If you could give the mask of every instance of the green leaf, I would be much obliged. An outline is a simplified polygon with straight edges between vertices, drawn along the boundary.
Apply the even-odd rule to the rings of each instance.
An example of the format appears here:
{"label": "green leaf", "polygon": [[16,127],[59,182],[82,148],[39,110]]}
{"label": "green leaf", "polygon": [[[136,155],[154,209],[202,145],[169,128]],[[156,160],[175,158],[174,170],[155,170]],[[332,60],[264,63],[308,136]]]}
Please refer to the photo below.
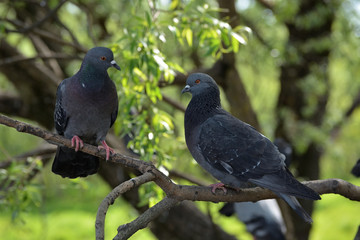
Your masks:
{"label": "green leaf", "polygon": [[152,19],[152,18],[149,12],[147,11],[146,10],[145,14],[147,25],[149,28],[151,27],[153,22]]}
{"label": "green leaf", "polygon": [[227,31],[221,31],[221,36],[222,40],[226,46],[229,46],[230,45],[230,41],[229,36]]}
{"label": "green leaf", "polygon": [[231,41],[232,45],[232,48],[235,53],[237,53],[239,49],[239,43],[232,35],[232,43]]}
{"label": "green leaf", "polygon": [[133,72],[137,75],[142,79],[146,81],[148,78],[147,77],[139,68],[135,67],[133,70]]}
{"label": "green leaf", "polygon": [[171,3],[170,8],[168,9],[172,10],[176,10],[174,9],[178,8],[180,1],[181,0],[172,0]]}
{"label": "green leaf", "polygon": [[193,33],[191,29],[189,28],[185,28],[183,31],[182,35],[186,38],[188,45],[191,47],[193,43]]}
{"label": "green leaf", "polygon": [[236,39],[240,44],[246,45],[247,43],[245,39],[240,35],[234,32],[231,32],[232,37]]}

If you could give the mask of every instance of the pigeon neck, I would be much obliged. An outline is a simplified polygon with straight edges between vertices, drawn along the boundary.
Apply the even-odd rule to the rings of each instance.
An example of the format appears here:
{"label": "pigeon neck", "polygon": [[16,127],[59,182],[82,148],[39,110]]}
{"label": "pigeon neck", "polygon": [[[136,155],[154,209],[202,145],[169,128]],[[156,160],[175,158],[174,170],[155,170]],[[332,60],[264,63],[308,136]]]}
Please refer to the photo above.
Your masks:
{"label": "pigeon neck", "polygon": [[78,73],[81,84],[84,88],[97,89],[101,89],[105,82],[109,77],[107,71],[103,69],[99,69],[89,64],[84,63],[81,67]]}
{"label": "pigeon neck", "polygon": [[[188,120],[191,119],[197,119],[197,121],[201,122],[205,120],[214,113],[214,111],[220,108],[221,108],[220,98],[218,89],[213,89],[199,94],[193,95],[193,96],[186,110],[185,116]],[[197,117],[192,117],[195,116]]]}

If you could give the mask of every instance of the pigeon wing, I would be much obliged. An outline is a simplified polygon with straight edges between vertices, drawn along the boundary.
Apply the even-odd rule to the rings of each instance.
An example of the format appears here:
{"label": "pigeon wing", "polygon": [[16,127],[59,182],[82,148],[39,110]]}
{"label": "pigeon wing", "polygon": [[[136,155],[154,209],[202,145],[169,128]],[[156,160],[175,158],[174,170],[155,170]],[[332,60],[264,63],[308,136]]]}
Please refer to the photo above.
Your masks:
{"label": "pigeon wing", "polygon": [[205,121],[201,127],[199,137],[198,146],[205,160],[211,165],[218,170],[234,176],[243,181],[246,181],[250,178],[259,178],[266,174],[277,172],[280,168],[284,166],[283,160],[283,156],[272,143],[271,141],[257,131],[251,126],[243,122],[224,111],[219,114],[213,116]]}
{"label": "pigeon wing", "polygon": [[63,135],[67,124],[68,118],[66,114],[66,111],[63,104],[63,98],[65,87],[66,82],[67,78],[66,80],[62,81],[60,85],[58,86],[56,96],[56,101],[54,115],[55,127],[58,134]]}
{"label": "pigeon wing", "polygon": [[112,113],[111,112],[111,117],[110,128],[111,128],[115,121],[117,117],[118,113],[118,99],[116,94],[116,105]]}

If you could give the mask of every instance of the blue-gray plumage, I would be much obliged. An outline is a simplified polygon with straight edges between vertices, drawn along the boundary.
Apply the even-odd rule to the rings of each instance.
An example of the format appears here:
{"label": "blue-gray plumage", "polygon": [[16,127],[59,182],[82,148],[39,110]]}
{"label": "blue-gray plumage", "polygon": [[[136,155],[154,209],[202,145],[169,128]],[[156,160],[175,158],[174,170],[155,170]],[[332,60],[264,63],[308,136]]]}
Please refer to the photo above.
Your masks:
{"label": "blue-gray plumage", "polygon": [[280,209],[275,199],[268,199],[255,202],[245,202],[227,203],[220,211],[221,214],[228,216],[232,216],[235,212],[239,220],[243,222],[246,226],[247,230],[253,235],[254,239],[259,240],[285,240],[286,227],[284,223]]}
{"label": "blue-gray plumage", "polygon": [[360,159],[359,159],[352,169],[351,172],[354,176],[359,177],[360,177]]}
{"label": "blue-gray plumage", "polygon": [[[218,211],[222,214],[226,216],[231,216],[235,213],[240,221],[241,221],[245,224],[248,231],[253,235],[255,240],[285,240],[285,236],[286,228],[280,209],[276,200],[274,199],[268,199],[255,202],[237,202],[227,203]],[[273,143],[278,149],[280,153],[284,154],[286,158],[285,163],[287,167],[290,165],[290,161],[292,152],[292,148],[291,145],[281,138],[276,138]]]}
{"label": "blue-gray plumage", "polygon": [[58,133],[68,139],[72,139],[72,144],[75,150],[65,147],[58,147],[52,168],[53,172],[62,176],[71,178],[84,177],[97,172],[99,165],[99,158],[82,152],[77,152],[83,146],[83,142],[94,145],[101,142],[103,146],[98,147],[106,149],[106,160],[113,151],[106,143],[105,138],[109,129],[116,120],[118,109],[118,100],[116,88],[114,83],[110,78],[106,70],[110,67],[114,67],[120,70],[113,57],[113,53],[110,49],[103,47],[96,47],[89,50],[86,55],[78,72],[73,76],[62,81],[58,87],[54,114],[55,126]]}
{"label": "blue-gray plumage", "polygon": [[185,137],[188,148],[194,158],[201,166],[224,184],[238,188],[246,186],[250,183],[270,189],[289,204],[305,221],[312,222],[311,218],[301,206],[295,197],[316,200],[321,198],[316,192],[297,181],[285,166],[285,156],[279,152],[276,146],[267,138],[256,130],[250,125],[239,120],[221,108],[219,90],[215,81],[208,75],[200,73],[194,73],[189,76],[186,82],[186,86],[181,93],[188,92],[192,93],[192,98],[185,112]]}

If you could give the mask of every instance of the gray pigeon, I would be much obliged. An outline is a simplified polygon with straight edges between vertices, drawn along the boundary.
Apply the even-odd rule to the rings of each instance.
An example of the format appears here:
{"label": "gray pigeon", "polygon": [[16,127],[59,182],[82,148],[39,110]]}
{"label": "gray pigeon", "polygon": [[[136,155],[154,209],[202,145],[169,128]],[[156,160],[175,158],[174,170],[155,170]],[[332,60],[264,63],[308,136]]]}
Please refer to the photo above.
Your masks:
{"label": "gray pigeon", "polygon": [[99,158],[79,151],[78,150],[83,147],[84,142],[89,144],[96,145],[101,142],[102,146],[98,147],[106,150],[106,160],[113,151],[105,142],[105,138],[109,129],[116,120],[118,109],[118,102],[117,91],[114,83],[110,78],[107,72],[108,67],[114,67],[119,70],[121,69],[116,63],[113,56],[113,52],[109,49],[104,47],[95,47],[88,51],[83,61],[79,71],[73,76],[62,81],[58,87],[54,114],[55,126],[58,134],[72,140],[72,144],[75,150],[65,147],[58,147],[52,167],[53,172],[62,176],[71,178],[84,177],[96,173],[99,167]]}
{"label": "gray pigeon", "polygon": [[285,165],[285,156],[279,152],[276,146],[267,138],[250,125],[239,120],[221,108],[219,88],[214,80],[208,75],[200,73],[194,73],[189,76],[186,82],[186,86],[181,93],[188,92],[192,93],[192,98],[185,112],[185,137],[188,148],[195,160],[207,171],[224,184],[232,187],[239,188],[246,186],[249,184],[254,184],[271,190],[288,203],[296,212],[300,216],[307,222],[311,223],[312,219],[301,206],[295,197],[314,200],[320,199],[319,194],[297,181]]}
{"label": "gray pigeon", "polygon": [[223,208],[218,211],[222,214],[226,216],[231,216],[235,213],[240,221],[242,221],[246,226],[247,231],[251,233],[256,240],[285,240],[286,227],[282,217],[280,209],[275,199],[268,199],[255,202],[244,202],[226,203]]}

